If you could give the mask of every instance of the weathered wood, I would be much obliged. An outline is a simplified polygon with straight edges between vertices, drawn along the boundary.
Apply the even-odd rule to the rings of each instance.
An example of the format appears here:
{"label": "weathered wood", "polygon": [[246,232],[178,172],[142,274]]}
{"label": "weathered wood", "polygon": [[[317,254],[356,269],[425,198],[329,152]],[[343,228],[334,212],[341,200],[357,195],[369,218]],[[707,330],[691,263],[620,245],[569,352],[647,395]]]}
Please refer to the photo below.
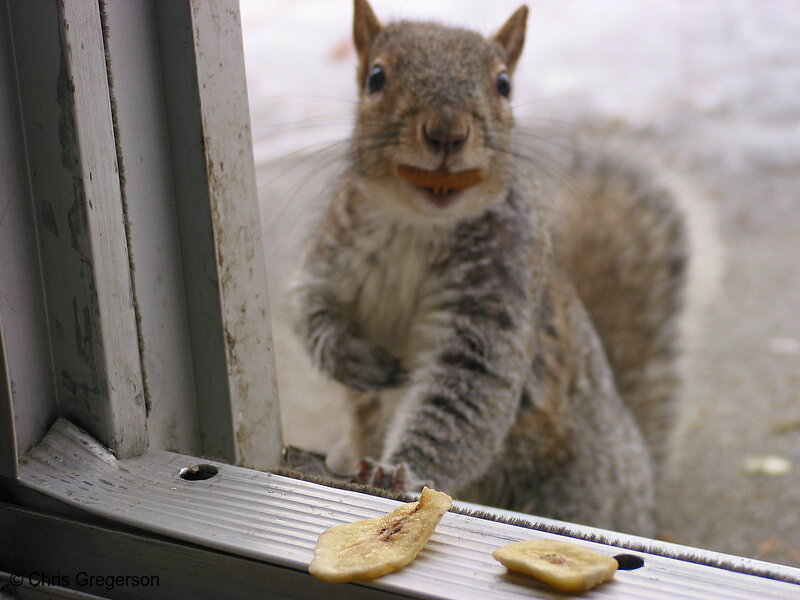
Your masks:
{"label": "weathered wood", "polygon": [[122,177],[138,321],[145,388],[148,404],[147,427],[150,447],[197,454],[203,453],[198,430],[191,348],[179,230],[170,162],[170,151],[154,3],[148,0],[105,0],[105,37],[112,96],[115,102],[116,131]]}
{"label": "weathered wood", "polygon": [[[5,337],[5,364],[0,364],[0,371],[7,369],[7,381],[0,391],[0,474],[13,477],[16,470],[16,457],[25,453],[43,437],[56,415],[56,405],[36,232],[28,185],[28,173],[20,116],[20,110],[7,1],[0,0],[0,326]],[[18,406],[12,412],[11,388]]]}
{"label": "weathered wood", "polygon": [[36,209],[58,411],[86,427],[120,456],[135,456],[147,447],[144,401],[122,205],[98,3],[34,0],[10,3],[11,29],[15,48],[32,195]]}
{"label": "weathered wood", "polygon": [[[23,429],[22,454],[38,440],[57,414],[65,416],[85,427],[121,457],[139,454],[148,446],[147,428],[153,432],[153,446],[209,455],[259,468],[275,467],[280,461],[281,440],[260,219],[258,213],[238,8],[235,2],[206,0],[78,2],[33,0],[9,5],[10,30],[15,56],[26,153],[19,142],[13,155],[23,168],[28,165],[35,216],[27,236],[7,237],[17,259],[22,249],[30,269],[13,269],[11,281],[23,272],[36,276],[40,257],[45,303],[27,302],[23,317],[14,321],[13,353],[21,352],[26,333],[39,328],[29,345],[46,359],[42,367],[32,360],[13,363],[27,375],[16,380]],[[23,211],[14,203],[10,221],[16,226]],[[38,382],[37,390],[25,390],[25,381]],[[24,200],[24,177],[16,196]],[[7,96],[13,100],[17,90],[9,86]],[[41,372],[38,378],[28,376],[36,366]],[[21,305],[19,292],[11,304]]]}
{"label": "weathered wood", "polygon": [[172,162],[179,219],[198,408],[202,452],[256,468],[274,468],[280,461],[281,435],[262,238],[256,188],[238,6],[234,0],[183,0],[157,3],[157,15],[167,111],[172,143]]}

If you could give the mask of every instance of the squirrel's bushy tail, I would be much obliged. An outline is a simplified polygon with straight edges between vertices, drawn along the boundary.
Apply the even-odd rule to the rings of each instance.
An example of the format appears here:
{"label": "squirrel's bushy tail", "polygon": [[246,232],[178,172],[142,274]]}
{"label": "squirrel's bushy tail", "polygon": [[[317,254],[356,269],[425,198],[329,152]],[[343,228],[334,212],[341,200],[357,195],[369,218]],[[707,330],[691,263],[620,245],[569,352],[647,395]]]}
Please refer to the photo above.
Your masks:
{"label": "squirrel's bushy tail", "polygon": [[652,451],[655,463],[658,467],[663,461],[676,410],[678,319],[682,304],[688,253],[688,245],[683,216],[668,190],[656,184],[649,175],[611,158],[578,155],[570,167],[563,186],[555,196],[552,208],[554,250],[559,264],[571,277],[604,345],[621,395],[632,411]]}

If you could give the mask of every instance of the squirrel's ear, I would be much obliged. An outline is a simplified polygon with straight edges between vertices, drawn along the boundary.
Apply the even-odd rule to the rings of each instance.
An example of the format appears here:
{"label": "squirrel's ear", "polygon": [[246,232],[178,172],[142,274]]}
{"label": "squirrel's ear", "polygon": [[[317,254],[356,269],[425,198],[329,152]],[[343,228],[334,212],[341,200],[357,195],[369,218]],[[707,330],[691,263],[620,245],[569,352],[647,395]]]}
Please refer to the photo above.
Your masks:
{"label": "squirrel's ear", "polygon": [[493,38],[504,50],[506,54],[505,62],[510,72],[513,70],[522,51],[525,39],[526,23],[528,12],[528,6],[522,5],[512,15]]}
{"label": "squirrel's ear", "polygon": [[370,5],[367,0],[354,0],[354,7],[353,36],[355,47],[362,65],[367,59],[371,45],[374,39],[381,30],[381,26]]}

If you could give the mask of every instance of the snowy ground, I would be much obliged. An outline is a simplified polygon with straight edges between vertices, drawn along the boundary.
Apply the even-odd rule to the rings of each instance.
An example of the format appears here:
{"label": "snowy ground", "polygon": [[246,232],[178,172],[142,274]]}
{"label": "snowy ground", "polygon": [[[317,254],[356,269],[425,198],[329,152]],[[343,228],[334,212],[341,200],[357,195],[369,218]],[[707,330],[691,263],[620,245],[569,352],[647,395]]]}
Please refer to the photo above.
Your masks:
{"label": "snowy ground", "polygon": [[[633,153],[658,164],[682,181],[697,234],[693,250],[698,259],[687,350],[686,383],[675,453],[662,494],[663,535],[673,541],[800,566],[800,158],[800,4],[794,0],[531,0],[528,41],[515,86],[517,115],[544,126],[553,140],[587,129],[628,146]],[[284,290],[307,218],[319,204],[319,196],[342,151],[353,113],[355,59],[349,43],[351,8],[350,0],[241,0],[251,104],[266,242],[276,320],[274,324],[286,436],[291,443],[327,450],[341,435],[335,388],[316,378],[295,345],[286,324]],[[373,0],[379,18],[430,18],[491,33],[518,7],[518,0]]]}

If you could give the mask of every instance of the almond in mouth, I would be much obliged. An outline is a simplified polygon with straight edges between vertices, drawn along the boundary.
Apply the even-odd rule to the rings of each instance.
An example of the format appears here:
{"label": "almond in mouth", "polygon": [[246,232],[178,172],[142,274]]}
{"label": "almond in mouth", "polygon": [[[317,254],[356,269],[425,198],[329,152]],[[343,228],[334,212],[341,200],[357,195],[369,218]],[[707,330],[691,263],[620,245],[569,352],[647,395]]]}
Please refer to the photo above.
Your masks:
{"label": "almond in mouth", "polygon": [[431,171],[407,165],[398,165],[397,170],[398,175],[413,185],[425,191],[429,200],[438,206],[444,207],[452,203],[459,192],[479,184],[485,179],[485,173],[480,169],[473,169],[457,172],[450,172],[441,170]]}

